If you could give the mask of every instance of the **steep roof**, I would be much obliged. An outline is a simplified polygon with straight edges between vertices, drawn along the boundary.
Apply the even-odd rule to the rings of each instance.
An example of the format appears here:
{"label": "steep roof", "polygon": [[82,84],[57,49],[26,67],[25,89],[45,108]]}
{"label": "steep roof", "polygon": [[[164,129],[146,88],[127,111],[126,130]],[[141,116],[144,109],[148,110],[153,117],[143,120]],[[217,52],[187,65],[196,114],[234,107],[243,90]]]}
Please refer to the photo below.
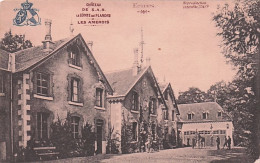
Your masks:
{"label": "steep roof", "polygon": [[[80,43],[84,46],[84,50],[89,52],[86,55],[91,58],[92,64],[98,72],[98,75],[102,77],[102,79],[107,85],[110,93],[112,94],[113,91],[103,72],[94,57],[92,53],[89,49],[86,43],[81,34],[78,34],[78,35],[56,41],[54,41],[53,48],[54,49],[50,52],[46,51],[43,47],[43,45],[38,46],[18,51],[19,52],[11,53],[15,55],[15,69],[14,73],[20,72],[29,69],[36,67],[42,63],[46,62],[53,55],[54,55],[61,49],[72,42],[76,41]],[[0,49],[0,68],[7,69],[8,67],[8,62],[9,58],[8,53]]]}
{"label": "steep roof", "polygon": [[[185,122],[189,123],[194,122],[216,122],[227,121],[231,121],[231,119],[228,114],[224,112],[223,108],[218,104],[215,102],[203,102],[205,103],[201,103],[183,104],[179,104],[178,107],[180,112],[181,122]],[[203,112],[204,112],[208,113],[208,117],[207,119],[203,119],[202,116]],[[189,113],[193,113],[194,115],[192,119],[193,120],[188,120],[188,115]],[[220,117],[218,117],[218,113],[219,111],[222,112],[222,116]]]}
{"label": "steep roof", "polygon": [[114,91],[114,96],[126,96],[129,90],[131,89],[144,73],[145,72],[147,71],[149,67],[142,69],[138,74],[134,76],[132,68],[111,72],[105,73],[106,76],[108,80]]}
{"label": "steep roof", "polygon": [[9,53],[7,51],[0,49],[0,69],[5,70],[7,71],[8,69]]}
{"label": "steep roof", "polygon": [[[173,89],[172,88],[170,83],[169,82],[167,83],[158,83],[160,88],[161,92],[164,94],[167,89],[169,89],[171,95],[170,95],[172,99],[172,101],[175,103],[173,104],[176,108],[178,116],[179,114],[180,116],[180,113],[177,103],[174,93]],[[169,104],[168,100],[166,103]]]}
{"label": "steep roof", "polygon": [[[23,71],[30,67],[36,63],[37,63],[51,54],[52,54],[43,49],[43,45],[39,45],[41,46],[32,47],[27,49],[21,50],[15,53],[15,72],[18,72]],[[53,52],[57,51],[61,46],[65,44],[74,37],[69,37],[71,38],[67,38],[59,40],[54,42],[53,48],[54,48]]]}

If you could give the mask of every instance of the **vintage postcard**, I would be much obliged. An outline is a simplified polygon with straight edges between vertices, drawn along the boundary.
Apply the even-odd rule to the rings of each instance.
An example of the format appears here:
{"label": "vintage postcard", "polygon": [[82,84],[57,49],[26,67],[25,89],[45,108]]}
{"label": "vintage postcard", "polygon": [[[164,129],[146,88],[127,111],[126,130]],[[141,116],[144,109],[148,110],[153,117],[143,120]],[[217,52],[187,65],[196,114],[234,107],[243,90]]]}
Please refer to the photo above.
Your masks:
{"label": "vintage postcard", "polygon": [[95,1],[83,0],[1,0],[0,5],[0,161],[11,162],[22,162],[48,160],[52,162],[186,162],[254,162],[259,156],[259,130],[259,96],[260,92],[259,62],[260,3],[256,0],[136,0],[99,0]]}

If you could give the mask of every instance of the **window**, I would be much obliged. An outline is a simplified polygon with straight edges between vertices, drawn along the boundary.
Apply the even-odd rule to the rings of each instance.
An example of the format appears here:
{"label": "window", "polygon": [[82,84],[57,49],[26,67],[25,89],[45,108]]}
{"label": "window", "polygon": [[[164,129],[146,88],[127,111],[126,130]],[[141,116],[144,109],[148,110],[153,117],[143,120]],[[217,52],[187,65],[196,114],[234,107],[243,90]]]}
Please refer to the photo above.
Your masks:
{"label": "window", "polygon": [[203,112],[202,117],[203,119],[207,119],[208,117],[208,113],[207,112]]}
{"label": "window", "polygon": [[152,133],[152,137],[154,141],[156,138],[156,125],[154,124],[153,123],[151,127]]}
{"label": "window", "polygon": [[175,119],[174,116],[175,118],[175,113],[173,109],[172,111],[172,121],[176,120]]}
{"label": "window", "polygon": [[81,66],[80,61],[80,55],[78,47],[73,47],[69,53],[69,63],[73,65],[81,67],[79,66]]}
{"label": "window", "polygon": [[168,120],[168,110],[163,110],[164,118],[164,120]]}
{"label": "window", "polygon": [[133,124],[132,129],[132,130],[133,138],[132,136],[133,141],[137,141],[137,122],[133,122],[132,126]]}
{"label": "window", "polygon": [[188,120],[192,120],[194,115],[193,113],[189,113],[188,116]]}
{"label": "window", "polygon": [[219,130],[219,134],[226,134],[226,130]]}
{"label": "window", "polygon": [[0,93],[5,93],[5,89],[4,91],[5,88],[4,83],[4,77],[1,73],[0,76]]}
{"label": "window", "polygon": [[166,100],[168,100],[168,92],[167,90],[164,94],[165,101]]}
{"label": "window", "polygon": [[79,79],[73,78],[72,77],[71,84],[71,101],[75,102],[79,102]]}
{"label": "window", "polygon": [[217,117],[221,117],[222,116],[222,112],[220,110],[217,115],[219,116]]}
{"label": "window", "polygon": [[103,89],[99,88],[97,88],[96,91],[96,106],[101,107],[103,106]]}
{"label": "window", "polygon": [[38,139],[43,139],[43,138],[47,139],[48,137],[48,126],[47,121],[48,117],[48,113],[37,113],[37,127]]}
{"label": "window", "polygon": [[213,134],[219,134],[219,130],[215,130],[214,129]]}
{"label": "window", "polygon": [[153,98],[150,100],[149,107],[150,114],[156,114],[156,110],[157,108],[156,104],[156,100],[157,99]]}
{"label": "window", "polygon": [[138,111],[138,96],[137,92],[133,92],[132,95],[132,105],[131,109],[135,111]]}
{"label": "window", "polygon": [[48,96],[49,88],[49,74],[41,73],[37,73],[37,94],[45,96]]}
{"label": "window", "polygon": [[72,134],[73,138],[78,138],[79,136],[79,122],[80,118],[76,116],[72,116],[71,119],[71,124]]}

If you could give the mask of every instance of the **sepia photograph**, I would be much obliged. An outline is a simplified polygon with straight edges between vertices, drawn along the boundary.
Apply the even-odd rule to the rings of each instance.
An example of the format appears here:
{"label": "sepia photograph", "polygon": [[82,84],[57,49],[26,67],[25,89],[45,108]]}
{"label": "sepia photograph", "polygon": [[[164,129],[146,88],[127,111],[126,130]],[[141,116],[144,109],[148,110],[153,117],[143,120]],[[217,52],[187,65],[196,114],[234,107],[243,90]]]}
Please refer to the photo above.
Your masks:
{"label": "sepia photograph", "polygon": [[260,0],[92,0],[0,0],[0,162],[9,163],[18,162],[55,163],[88,162],[113,163],[122,162],[159,163],[163,162],[178,163],[260,163],[260,20]]}

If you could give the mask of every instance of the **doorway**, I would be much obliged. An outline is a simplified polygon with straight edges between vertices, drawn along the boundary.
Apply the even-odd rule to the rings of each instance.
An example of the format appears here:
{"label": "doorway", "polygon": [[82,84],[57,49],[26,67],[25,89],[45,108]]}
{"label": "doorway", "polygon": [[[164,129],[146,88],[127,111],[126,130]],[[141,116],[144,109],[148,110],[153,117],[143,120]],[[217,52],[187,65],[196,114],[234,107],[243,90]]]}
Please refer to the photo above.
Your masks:
{"label": "doorway", "polygon": [[97,154],[101,154],[102,152],[102,138],[103,132],[102,134],[103,126],[103,120],[98,119],[96,122],[97,134]]}

